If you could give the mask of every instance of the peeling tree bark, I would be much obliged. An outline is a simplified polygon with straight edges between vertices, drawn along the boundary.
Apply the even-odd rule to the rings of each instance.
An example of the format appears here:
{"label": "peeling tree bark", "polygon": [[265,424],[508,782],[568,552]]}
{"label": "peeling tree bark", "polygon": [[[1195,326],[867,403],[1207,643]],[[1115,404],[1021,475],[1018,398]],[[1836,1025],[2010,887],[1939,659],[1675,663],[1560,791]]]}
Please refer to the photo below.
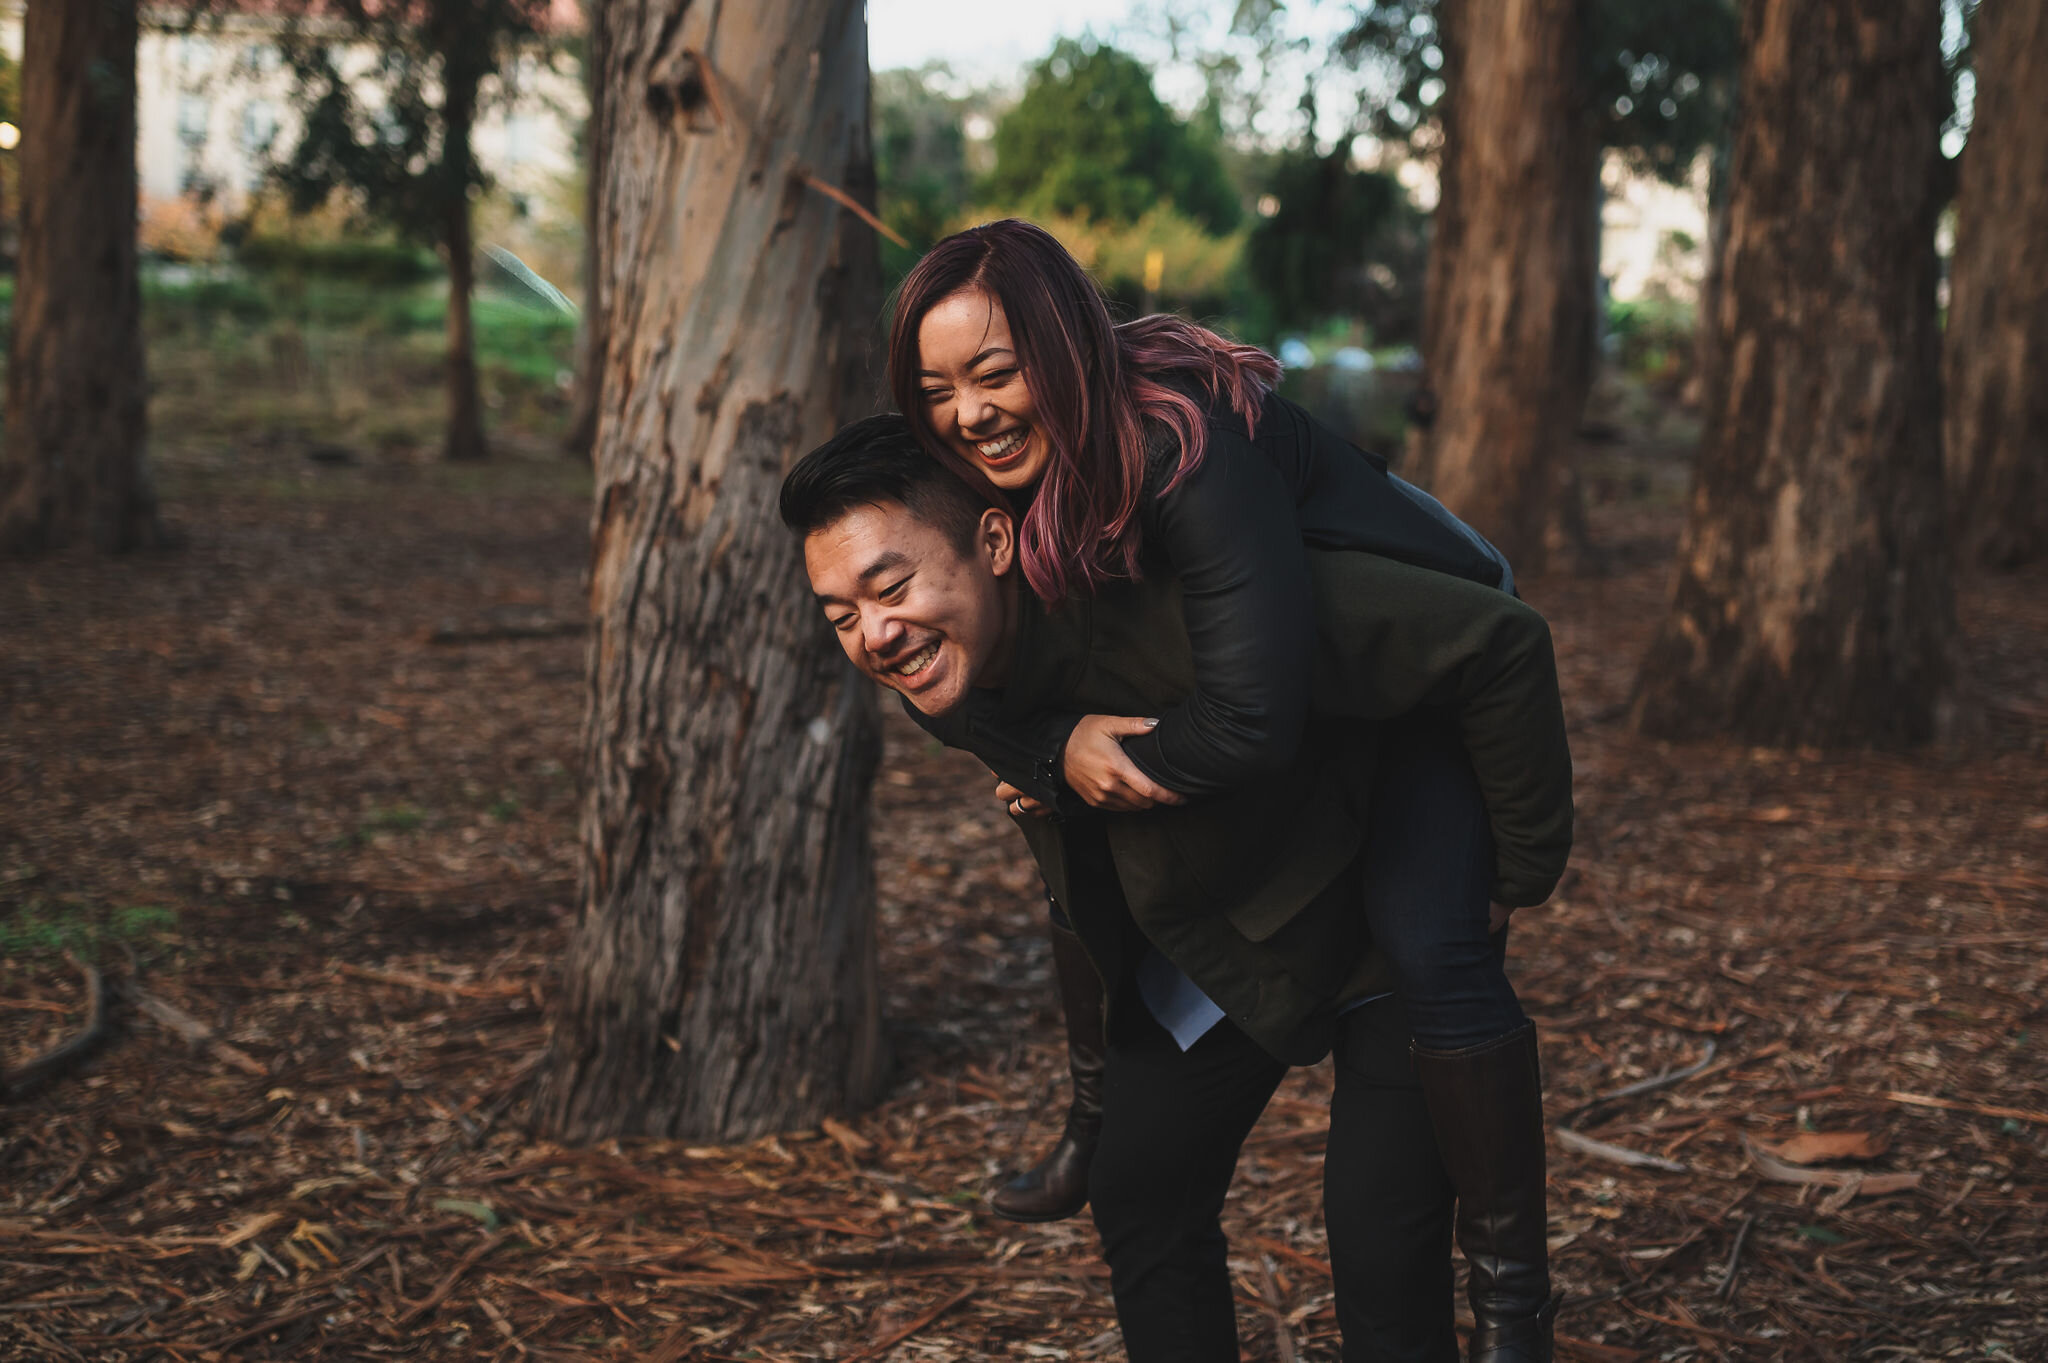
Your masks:
{"label": "peeling tree bark", "polygon": [[613,324],[598,427],[591,597],[595,621],[586,730],[581,905],[535,1109],[541,1127],[570,1140],[633,1133],[725,1140],[815,1124],[824,1114],[873,1099],[884,1069],[875,988],[868,798],[879,745],[873,690],[845,665],[809,595],[797,547],[773,511],[784,469],[844,421],[872,410],[880,281],[876,243],[861,221],[806,185],[812,175],[873,202],[865,25],[860,0],[763,0],[749,5],[623,0],[610,6],[601,258]]}
{"label": "peeling tree bark", "polygon": [[1946,455],[1957,549],[1962,562],[2009,569],[2048,556],[2048,120],[2040,110],[2048,75],[2048,6],[2017,0],[1999,0],[1980,9],[1973,47],[1977,55],[1974,117],[1960,172],[1951,302],[1945,346]]}
{"label": "peeling tree bark", "polygon": [[1433,423],[1419,445],[1418,481],[1495,542],[1526,576],[1575,558],[1584,541],[1576,471],[1576,433],[1592,374],[1594,274],[1598,241],[1594,216],[1600,140],[1583,95],[1580,0],[1446,0],[1439,11],[1450,93],[1429,279],[1424,357],[1434,404]]}
{"label": "peeling tree bark", "polygon": [[146,388],[137,256],[136,101],[135,57],[138,26],[136,0],[32,0],[23,23],[20,243],[8,364],[4,450],[0,448],[0,552],[32,553],[84,542],[105,553],[135,549],[160,540],[155,497],[146,462]]}
{"label": "peeling tree bark", "polygon": [[1948,103],[1939,54],[1940,0],[1754,0],[1743,9],[1741,110],[1733,155],[1725,245],[1709,324],[1717,328],[1705,383],[1703,442],[1667,620],[1642,669],[1634,713],[1643,731],[1670,738],[1728,732],[1761,743],[1826,745],[1923,740],[1934,732],[1946,688],[1955,618],[1943,507],[1934,287],[1939,125]]}

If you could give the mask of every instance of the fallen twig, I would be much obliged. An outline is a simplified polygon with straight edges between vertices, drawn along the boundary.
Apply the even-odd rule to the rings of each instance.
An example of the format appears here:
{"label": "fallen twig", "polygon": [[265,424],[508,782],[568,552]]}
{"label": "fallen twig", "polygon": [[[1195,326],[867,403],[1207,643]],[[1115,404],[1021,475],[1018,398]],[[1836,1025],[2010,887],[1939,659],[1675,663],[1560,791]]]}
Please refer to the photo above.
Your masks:
{"label": "fallen twig", "polygon": [[1257,1260],[1260,1276],[1261,1297],[1273,1321],[1276,1351],[1282,1363],[1298,1363],[1299,1352],[1286,1318],[1286,1308],[1276,1281],[1272,1257],[1261,1253]]}
{"label": "fallen twig", "polygon": [[970,1283],[925,1311],[904,1326],[863,1348],[845,1356],[841,1363],[859,1363],[879,1357],[897,1344],[909,1338],[973,1295],[980,1287],[980,1283]]}
{"label": "fallen twig", "polygon": [[238,1048],[220,1039],[213,1028],[160,997],[147,992],[137,992],[137,1007],[155,1021],[194,1044],[205,1044],[218,1059],[255,1077],[269,1077],[269,1068]]}
{"label": "fallen twig", "polygon": [[1561,1130],[1584,1114],[1608,1103],[1639,1096],[1671,1087],[1703,1073],[1714,1062],[1718,1047],[1714,1038],[1706,1040],[1704,1053],[1697,1062],[1678,1070],[1665,1072],[1595,1097],[1568,1112],[1561,1121]]}
{"label": "fallen twig", "polygon": [[1750,1161],[1765,1178],[1782,1183],[1811,1185],[1851,1191],[1850,1196],[1862,1195],[1875,1196],[1917,1188],[1924,1177],[1918,1172],[1887,1174],[1865,1174],[1861,1172],[1810,1168],[1796,1166],[1771,1155],[1745,1133],[1743,1144]]}
{"label": "fallen twig", "polygon": [[1892,1102],[1912,1106],[1966,1112],[1981,1116],[2015,1120],[2032,1123],[2048,1124],[2048,1112],[2001,1106],[1978,1104],[1900,1091],[1889,1091],[1885,1096]]}
{"label": "fallen twig", "polygon": [[105,981],[97,966],[74,962],[85,976],[87,999],[87,1020],[80,1031],[12,1072],[0,1072],[0,1101],[11,1101],[76,1067],[105,1041],[108,1033]]}
{"label": "fallen twig", "polygon": [[1560,1145],[1576,1153],[1629,1167],[1646,1168],[1676,1173],[1692,1173],[1690,1166],[1677,1161],[1594,1139],[1568,1127],[1559,1126],[1554,1133]]}
{"label": "fallen twig", "polygon": [[397,1320],[398,1326],[407,1327],[431,1312],[442,1303],[466,1273],[503,1241],[509,1232],[504,1229],[493,1233],[466,1253],[426,1298],[408,1308]]}
{"label": "fallen twig", "polygon": [[1717,1295],[1720,1301],[1724,1304],[1732,1300],[1740,1269],[1743,1252],[1750,1234],[1757,1220],[1756,1214],[1746,1215],[1737,1232],[1724,1271],[1723,1283]]}

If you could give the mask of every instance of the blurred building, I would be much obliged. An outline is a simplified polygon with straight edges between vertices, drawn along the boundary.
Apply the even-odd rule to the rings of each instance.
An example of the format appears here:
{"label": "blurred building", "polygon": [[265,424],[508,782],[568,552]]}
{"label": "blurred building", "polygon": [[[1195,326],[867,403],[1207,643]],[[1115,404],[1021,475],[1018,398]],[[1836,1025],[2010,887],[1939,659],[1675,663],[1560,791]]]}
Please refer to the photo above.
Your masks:
{"label": "blurred building", "polygon": [[[145,201],[197,200],[230,215],[262,184],[268,165],[293,147],[299,118],[292,102],[291,75],[277,46],[287,27],[276,0],[211,0],[210,12],[199,20],[183,5],[145,6],[138,50],[138,171]],[[574,60],[538,50],[517,59],[507,81],[488,84],[473,141],[479,162],[507,193],[544,212],[560,197],[561,182],[577,173],[577,140],[587,104]],[[0,50],[17,63],[21,59],[24,0],[0,0]],[[332,24],[343,70],[369,71],[377,55],[367,45],[349,40],[346,30]],[[577,0],[553,0],[553,25],[563,37],[580,30],[582,22]],[[317,35],[319,19],[305,26]]]}

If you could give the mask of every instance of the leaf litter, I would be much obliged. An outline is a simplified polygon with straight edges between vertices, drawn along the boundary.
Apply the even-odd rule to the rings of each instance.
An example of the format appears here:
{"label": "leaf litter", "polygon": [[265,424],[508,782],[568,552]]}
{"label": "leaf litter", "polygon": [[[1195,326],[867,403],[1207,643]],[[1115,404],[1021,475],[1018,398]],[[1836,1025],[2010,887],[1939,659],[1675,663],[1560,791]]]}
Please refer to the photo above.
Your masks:
{"label": "leaf litter", "polygon": [[[30,565],[0,577],[0,946],[0,1063],[12,1068],[80,1027],[85,983],[58,948],[95,955],[124,1000],[114,1040],[79,1070],[0,1110],[0,1356],[27,1359],[1095,1359],[1121,1356],[1090,1225],[1012,1226],[984,1212],[984,1190],[1051,1141],[1067,1091],[1036,877],[977,769],[891,716],[878,798],[881,960],[896,1079],[879,1108],[738,1146],[632,1139],[564,1149],[525,1131],[523,1104],[575,899],[575,785],[584,647],[571,628],[492,629],[506,610],[546,623],[580,618],[588,502],[574,489],[453,487],[370,468],[331,471],[323,497],[209,495],[181,506],[188,545],[166,557]],[[2048,1067],[2041,1044],[2048,864],[2038,822],[2048,803],[2048,574],[1965,583],[1963,670],[1982,721],[1951,746],[1910,754],[1830,755],[1646,742],[1625,726],[1632,667],[1657,619],[1675,523],[1638,509],[1599,522],[1617,563],[1607,575],[1531,584],[1556,633],[1573,731],[1581,817],[1574,871],[1553,903],[1517,917],[1512,958],[1524,1002],[1541,1024],[1551,1113],[1552,1244],[1565,1301],[1560,1357],[1579,1360],[2048,1358]],[[1338,1345],[1319,1204],[1328,1067],[1292,1075],[1247,1144],[1226,1218],[1247,1357],[1335,1360]]]}

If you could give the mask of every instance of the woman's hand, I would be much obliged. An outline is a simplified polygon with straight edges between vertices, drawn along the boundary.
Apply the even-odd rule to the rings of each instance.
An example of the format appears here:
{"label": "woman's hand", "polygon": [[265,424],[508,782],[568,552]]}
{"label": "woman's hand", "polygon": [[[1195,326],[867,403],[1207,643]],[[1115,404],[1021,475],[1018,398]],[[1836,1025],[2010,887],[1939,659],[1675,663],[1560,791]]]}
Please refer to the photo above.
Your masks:
{"label": "woman's hand", "polygon": [[1158,723],[1152,718],[1087,715],[1079,721],[1066,743],[1062,761],[1065,783],[1091,807],[1118,812],[1135,812],[1161,805],[1181,805],[1185,798],[1148,778],[1123,751],[1122,739],[1146,733]]}
{"label": "woman's hand", "polygon": [[999,779],[996,788],[996,797],[1008,813],[1019,816],[1049,817],[1054,811],[1037,799],[1025,795],[1015,787]]}

